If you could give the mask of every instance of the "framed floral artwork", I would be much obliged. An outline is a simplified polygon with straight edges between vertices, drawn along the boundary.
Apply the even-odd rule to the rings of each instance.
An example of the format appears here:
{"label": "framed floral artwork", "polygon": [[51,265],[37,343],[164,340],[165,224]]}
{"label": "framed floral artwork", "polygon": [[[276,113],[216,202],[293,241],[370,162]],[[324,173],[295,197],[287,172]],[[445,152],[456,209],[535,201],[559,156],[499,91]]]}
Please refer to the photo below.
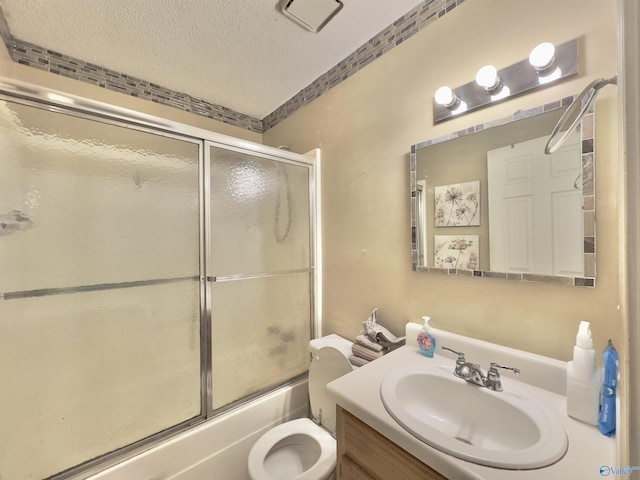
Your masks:
{"label": "framed floral artwork", "polygon": [[451,268],[469,270],[477,270],[479,267],[479,235],[434,235],[434,266],[440,268]]}
{"label": "framed floral artwork", "polygon": [[437,186],[434,188],[435,198],[435,227],[460,226],[480,226],[480,181],[471,181],[473,182],[460,183],[442,186]]}

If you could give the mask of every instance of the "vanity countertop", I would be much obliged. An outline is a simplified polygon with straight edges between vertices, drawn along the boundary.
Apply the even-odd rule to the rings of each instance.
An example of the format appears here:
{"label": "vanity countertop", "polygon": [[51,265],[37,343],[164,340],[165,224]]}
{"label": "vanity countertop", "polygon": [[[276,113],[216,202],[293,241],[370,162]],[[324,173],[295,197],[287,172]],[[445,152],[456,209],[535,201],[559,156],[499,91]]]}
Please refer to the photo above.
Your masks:
{"label": "vanity countertop", "polygon": [[[328,384],[327,392],[337,404],[405,450],[446,477],[455,480],[475,479],[480,480],[548,480],[601,478],[600,470],[602,466],[616,467],[616,439],[602,436],[597,428],[566,416],[566,398],[554,388],[547,389],[511,379],[508,373],[501,377],[505,391],[511,387],[535,398],[555,415],[567,433],[569,445],[566,455],[556,463],[544,468],[529,470],[509,470],[483,466],[453,457],[424,443],[409,433],[392,418],[386,410],[380,397],[380,384],[385,375],[395,369],[417,362],[434,362],[454,370],[455,360],[447,356],[438,354],[430,359],[423,356],[413,346],[404,346]],[[554,371],[548,376],[557,383],[564,362],[548,359]]]}

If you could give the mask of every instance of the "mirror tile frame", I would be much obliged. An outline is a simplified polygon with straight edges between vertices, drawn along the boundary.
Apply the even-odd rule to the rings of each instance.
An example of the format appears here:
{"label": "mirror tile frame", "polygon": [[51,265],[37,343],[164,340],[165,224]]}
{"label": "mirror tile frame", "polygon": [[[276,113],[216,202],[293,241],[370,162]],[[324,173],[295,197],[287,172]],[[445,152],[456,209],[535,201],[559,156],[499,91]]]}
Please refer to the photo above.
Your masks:
{"label": "mirror tile frame", "polygon": [[576,96],[569,96],[557,101],[525,110],[518,110],[513,114],[446,135],[411,145],[409,166],[410,180],[411,258],[413,271],[421,273],[434,273],[481,278],[495,278],[523,282],[540,282],[570,286],[595,287],[596,271],[596,223],[595,200],[595,154],[594,143],[595,109],[593,103],[581,121],[582,196],[584,245],[583,257],[584,277],[556,276],[526,273],[512,273],[423,266],[418,264],[417,227],[418,198],[417,191],[417,154],[420,149],[466,135],[477,133],[488,129],[569,106]]}

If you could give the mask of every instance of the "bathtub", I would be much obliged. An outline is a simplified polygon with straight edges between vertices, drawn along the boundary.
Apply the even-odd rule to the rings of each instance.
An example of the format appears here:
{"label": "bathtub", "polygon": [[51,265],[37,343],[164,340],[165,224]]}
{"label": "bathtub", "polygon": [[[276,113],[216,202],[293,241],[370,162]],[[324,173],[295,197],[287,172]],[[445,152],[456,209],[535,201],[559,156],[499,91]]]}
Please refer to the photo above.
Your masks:
{"label": "bathtub", "polygon": [[90,480],[249,480],[246,462],[249,451],[259,436],[273,426],[288,420],[308,416],[308,389],[307,382],[303,381],[277,390],[267,395],[258,398],[249,403],[173,437],[157,446],[90,477]]}

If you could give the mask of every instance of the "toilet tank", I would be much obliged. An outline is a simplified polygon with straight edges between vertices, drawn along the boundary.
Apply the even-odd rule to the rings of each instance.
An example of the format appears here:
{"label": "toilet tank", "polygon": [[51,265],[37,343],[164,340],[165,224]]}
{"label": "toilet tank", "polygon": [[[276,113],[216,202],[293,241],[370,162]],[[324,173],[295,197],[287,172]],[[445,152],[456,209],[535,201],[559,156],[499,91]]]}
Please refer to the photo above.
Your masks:
{"label": "toilet tank", "polygon": [[348,358],[351,353],[351,342],[335,334],[331,334],[311,341],[310,342],[311,363],[309,369],[309,395],[312,418],[330,432],[335,435],[336,425],[336,404],[325,394],[325,386],[332,381],[353,370]]}

